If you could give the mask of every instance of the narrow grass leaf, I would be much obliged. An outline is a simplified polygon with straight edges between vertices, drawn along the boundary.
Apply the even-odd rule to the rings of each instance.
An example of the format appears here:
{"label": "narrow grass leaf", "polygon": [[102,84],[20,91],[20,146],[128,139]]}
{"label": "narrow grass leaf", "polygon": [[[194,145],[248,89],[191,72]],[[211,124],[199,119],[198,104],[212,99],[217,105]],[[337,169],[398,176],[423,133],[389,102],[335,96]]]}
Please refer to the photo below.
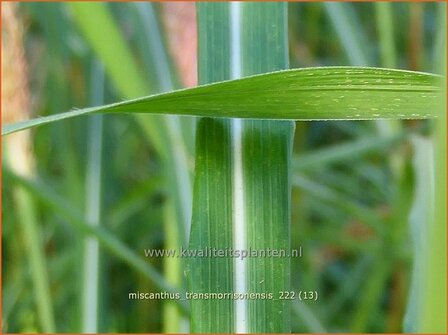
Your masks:
{"label": "narrow grass leaf", "polygon": [[377,136],[367,137],[361,139],[333,145],[329,147],[302,153],[298,156],[293,157],[293,169],[298,171],[314,169],[318,167],[324,167],[329,164],[340,163],[355,160],[368,154],[374,152],[386,152],[392,149],[394,145],[407,138],[407,133],[403,132],[392,136],[378,138]]}
{"label": "narrow grass leaf", "polygon": [[[103,115],[93,115],[89,117],[88,142],[88,154],[86,170],[85,197],[86,201],[85,206],[85,218],[87,222],[93,226],[99,226],[101,218],[101,188],[103,141]],[[83,292],[82,312],[83,310],[83,332],[88,333],[94,333],[98,331],[98,316],[100,269],[101,268],[99,246],[97,240],[91,237],[86,237],[84,241],[84,255]],[[93,104],[99,104],[104,103],[104,69],[96,60],[92,65],[92,72],[90,80],[91,88],[90,87],[91,97],[90,99]]]}
{"label": "narrow grass leaf", "polygon": [[309,307],[306,302],[295,299],[292,303],[292,309],[295,313],[297,318],[300,318],[302,322],[305,326],[309,333],[319,333],[323,334],[327,332],[321,321],[317,317],[310,307]]}
{"label": "narrow grass leaf", "polygon": [[396,53],[394,41],[393,19],[392,8],[392,4],[389,2],[374,2],[373,4],[375,8],[377,25],[380,45],[381,62],[383,66],[394,68],[396,67]]}
{"label": "narrow grass leaf", "polygon": [[[204,118],[198,121],[196,140],[195,175],[192,221],[189,244],[190,248],[196,248],[212,247],[223,250],[232,245],[232,196],[231,137],[230,120]],[[197,3],[198,35],[198,57],[199,83],[206,83],[228,79],[230,75],[229,50],[230,39],[229,16],[229,5],[224,3]],[[187,269],[187,281],[189,290],[199,293],[224,293],[233,291],[233,258],[193,258],[189,261]],[[195,333],[234,333],[234,316],[235,310],[233,301],[228,299],[216,300],[203,299],[191,301],[190,332]]]}
{"label": "narrow grass leaf", "polygon": [[413,257],[413,266],[409,296],[406,313],[404,321],[404,331],[409,333],[418,332],[423,329],[434,331],[429,328],[422,327],[422,319],[424,318],[425,294],[425,286],[427,282],[427,268],[426,263],[432,246],[429,246],[430,232],[434,230],[433,212],[434,208],[434,175],[433,146],[430,140],[422,137],[415,136],[412,141],[414,152],[413,162],[415,174],[415,189],[414,202],[409,217],[409,222],[412,241]]}
{"label": "narrow grass leaf", "polygon": [[[246,253],[250,250],[289,250],[289,212],[290,192],[289,173],[293,128],[293,122],[278,121],[204,118],[199,121],[196,152],[197,156],[192,228],[190,240],[190,249],[202,249],[209,247]],[[221,258],[191,259],[188,273],[189,289],[194,292],[233,293],[237,295],[228,299],[196,300],[192,302],[191,332],[219,332],[256,333],[290,332],[289,301],[278,299],[278,292],[290,290],[290,266],[288,257],[275,258],[271,257],[250,258],[240,257]],[[199,33],[199,78],[202,83],[287,68],[286,5],[281,3],[262,4],[233,2],[216,4],[202,3],[198,5]],[[246,90],[220,87],[221,103],[208,93],[205,98],[210,100],[211,105],[202,107],[211,111],[210,116],[230,116],[216,114],[217,107],[225,111],[229,107],[220,107],[224,101],[236,99]],[[245,95],[251,105],[261,97],[257,92],[249,92]],[[252,110],[257,114],[269,109],[257,103]],[[257,49],[261,44],[266,47],[265,53]],[[272,298],[259,298],[269,293],[274,294]],[[259,297],[255,299],[247,298],[248,294]],[[244,79],[233,83],[243,83]]]}
{"label": "narrow grass leaf", "polygon": [[295,187],[299,187],[302,191],[306,192],[322,201],[324,201],[340,208],[349,214],[362,220],[366,224],[370,226],[375,232],[381,233],[384,231],[384,227],[380,224],[380,220],[374,211],[363,205],[358,203],[353,199],[346,196],[326,186],[311,180],[304,176],[303,176],[297,174],[292,177],[292,182]]}
{"label": "narrow grass leaf", "polygon": [[337,2],[324,2],[323,5],[330,20],[333,25],[339,39],[349,60],[350,64],[358,66],[367,66],[371,64],[367,51],[365,50],[366,40],[365,36],[359,29],[360,25],[355,14],[351,3]]}
{"label": "narrow grass leaf", "polygon": [[85,108],[2,126],[2,135],[77,116],[99,113],[130,113],[171,114],[216,117],[232,117],[256,119],[300,120],[362,120],[387,118],[402,119],[413,119],[432,118],[437,116],[436,109],[439,104],[441,77],[431,74],[408,71],[359,67],[325,67],[288,70],[275,72],[169,92],[97,107]]}
{"label": "narrow grass leaf", "polygon": [[[106,4],[102,3],[69,3],[74,18],[90,46],[104,65],[107,74],[121,96],[128,99],[146,94],[152,91],[168,90],[172,89],[172,82],[166,79],[169,75],[169,68],[167,62],[159,62],[166,56],[162,49],[163,46],[155,18],[150,8],[144,4],[137,4],[139,13],[135,23],[144,33],[146,45],[141,46],[151,57],[155,65],[153,81],[157,84],[157,89],[149,87],[149,80],[145,79],[123,37]],[[188,165],[188,155],[181,121],[176,116],[167,116],[134,114],[145,135],[164,161],[166,182],[171,186],[167,188],[168,196],[174,200],[174,207],[176,211],[178,228],[183,234],[178,235],[185,246],[189,227],[191,212],[191,189]],[[102,38],[105,36],[113,36],[113,40]]]}
{"label": "narrow grass leaf", "polygon": [[[423,291],[425,296],[420,317],[421,322],[417,332],[438,333],[447,333],[447,287],[446,283],[447,267],[447,247],[446,240],[447,228],[446,205],[447,201],[446,197],[447,193],[446,187],[447,183],[446,178],[447,165],[446,164],[447,142],[447,101],[446,80],[443,89],[444,94],[441,97],[438,110],[440,116],[434,123],[435,128],[434,145],[434,178],[435,182],[434,193],[434,208],[436,209],[433,217],[429,216],[429,220],[428,242],[429,246],[428,255],[424,272],[426,275]],[[446,21],[447,3],[437,3],[437,10],[446,15],[440,15],[438,22],[438,34],[442,40],[446,40],[446,33],[447,25]],[[435,48],[438,56],[438,62],[435,63],[438,72],[446,77],[446,64],[447,56],[445,47],[441,48]],[[427,205],[431,206],[432,202]]]}

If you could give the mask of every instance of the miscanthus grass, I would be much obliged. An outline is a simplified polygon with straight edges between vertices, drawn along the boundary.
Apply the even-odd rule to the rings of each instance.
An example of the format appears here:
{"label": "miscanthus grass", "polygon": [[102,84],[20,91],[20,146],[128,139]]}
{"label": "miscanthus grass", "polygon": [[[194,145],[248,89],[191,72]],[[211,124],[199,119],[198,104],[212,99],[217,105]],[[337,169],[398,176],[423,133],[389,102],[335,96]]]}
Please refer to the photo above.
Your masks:
{"label": "miscanthus grass", "polygon": [[[77,34],[72,51],[90,74],[91,107],[30,119],[25,114],[5,121],[1,128],[8,159],[3,172],[14,185],[14,200],[27,246],[41,331],[52,332],[56,330],[42,242],[34,203],[37,199],[85,237],[83,279],[79,329],[84,332],[106,331],[103,290],[114,290],[100,285],[110,255],[120,260],[138,276],[137,290],[159,290],[174,294],[179,292],[257,294],[287,292],[298,289],[291,277],[292,261],[286,258],[196,258],[186,261],[169,257],[163,261],[163,273],[115,235],[125,234],[121,224],[144,212],[145,227],[126,230],[127,241],[145,233],[156,222],[163,221],[163,229],[154,229],[149,243],[161,244],[167,249],[193,248],[246,249],[291,249],[291,188],[316,200],[309,207],[332,225],[344,215],[358,219],[373,238],[367,242],[344,239],[333,229],[327,233],[305,223],[306,215],[302,214],[304,237],[330,240],[363,255],[337,284],[337,291],[323,308],[325,316],[319,317],[318,309],[304,302],[284,300],[207,299],[164,301],[159,313],[157,305],[149,304],[165,332],[226,333],[288,333],[298,322],[310,332],[323,332],[335,329],[330,322],[352,297],[351,284],[362,288],[344,327],[354,332],[369,332],[380,308],[379,297],[392,280],[397,290],[389,305],[398,307],[388,314],[388,329],[399,330],[403,323],[406,331],[444,331],[443,283],[436,271],[444,270],[443,256],[444,215],[439,209],[444,198],[444,181],[445,123],[442,61],[432,71],[441,75],[397,69],[399,56],[393,22],[395,6],[387,3],[372,4],[378,39],[377,62],[353,5],[345,3],[318,4],[345,56],[345,65],[289,69],[287,3],[242,2],[196,3],[198,50],[198,87],[180,89],[165,47],[164,36],[154,4],[71,3],[64,6]],[[35,180],[29,129],[65,120],[65,125],[88,114],[85,207],[82,211],[47,184]],[[120,151],[120,144],[111,149],[109,119],[128,113],[138,136],[128,142],[130,148],[142,141],[156,157],[159,171],[106,213],[103,208],[117,192],[104,192],[117,186],[103,160],[105,151]],[[359,128],[337,123],[359,138],[311,152],[293,153],[294,129],[297,142],[303,137],[304,124],[296,121],[337,121],[373,120]],[[373,152],[387,154],[385,173],[372,165],[354,164],[353,173],[367,179],[366,194],[385,195],[390,203],[385,217],[370,208],[369,202],[356,201],[357,187],[343,172],[320,173],[326,166],[352,162]],[[409,233],[413,236],[414,268],[406,311],[405,269],[402,251]],[[435,138],[418,135],[401,120],[432,120]],[[6,117],[11,109],[27,112],[28,97],[1,106]],[[445,21],[441,15],[433,58],[440,59]],[[71,166],[69,189],[78,197],[78,172]],[[57,46],[57,21],[45,22],[53,46]],[[20,65],[1,84],[23,81]],[[163,194],[162,211],[153,210],[148,194],[155,198]],[[302,275],[304,285],[315,282],[316,270]],[[383,174],[395,182],[388,188],[381,187]],[[413,9],[413,24],[419,27],[420,9]],[[17,40],[6,49],[17,52],[22,41]],[[149,311],[140,305],[134,317],[139,318]],[[128,19],[123,27],[116,23],[120,17]],[[137,41],[137,49],[130,48],[129,41]],[[431,304],[438,305],[437,313],[431,313]],[[426,58],[415,55],[416,65]],[[163,230],[163,243],[157,235]],[[363,279],[368,268],[372,274]],[[309,173],[323,177],[320,181]],[[407,144],[413,151],[403,149]]]}

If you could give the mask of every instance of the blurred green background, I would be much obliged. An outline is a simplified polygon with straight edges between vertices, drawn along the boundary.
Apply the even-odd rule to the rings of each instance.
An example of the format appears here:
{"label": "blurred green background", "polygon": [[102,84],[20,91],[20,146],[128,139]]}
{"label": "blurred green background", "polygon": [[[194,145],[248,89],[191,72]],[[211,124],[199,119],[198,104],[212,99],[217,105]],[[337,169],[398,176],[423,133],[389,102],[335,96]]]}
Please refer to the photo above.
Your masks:
{"label": "blurred green background", "polygon": [[[2,188],[2,332],[86,332],[85,306],[92,298],[98,306],[97,332],[139,333],[188,331],[188,319],[182,310],[164,301],[128,300],[128,292],[160,292],[160,281],[154,280],[152,269],[163,275],[160,280],[182,288],[186,285],[178,263],[157,258],[144,258],[143,248],[166,248],[188,223],[173,225],[172,216],[187,218],[191,196],[189,188],[178,189],[166,170],[170,160],[170,131],[158,126],[156,116],[107,115],[80,118],[40,128],[21,138],[3,141]],[[412,332],[421,304],[412,293],[418,289],[425,246],[419,238],[425,235],[431,180],[431,122],[421,121],[368,122],[364,121],[303,122],[296,124],[292,181],[292,248],[303,247],[303,258],[292,259],[292,289],[316,291],[320,294],[316,302],[292,302],[292,332]],[[2,27],[2,121],[6,122],[119,100],[196,84],[196,49],[194,3],[108,3],[101,6],[111,21],[92,10],[83,12],[65,3],[22,3],[14,5],[2,3]],[[443,3],[290,3],[289,9],[290,68],[338,65],[378,66],[439,73],[443,62],[445,9]],[[194,118],[179,117],[173,119],[180,132],[187,156],[183,163],[189,181],[194,171]],[[86,247],[86,236],[101,244],[97,272],[85,274],[93,247]],[[104,46],[91,44],[83,17],[93,17],[91,33],[103,33]],[[94,280],[98,274],[98,293],[86,298],[86,277]],[[132,77],[131,62],[144,83]],[[186,207],[172,209],[178,196]],[[119,52],[120,37],[124,40],[124,53]],[[100,228],[91,230],[89,224],[100,224]],[[118,51],[104,56],[112,46]],[[119,29],[119,38],[111,28]]]}

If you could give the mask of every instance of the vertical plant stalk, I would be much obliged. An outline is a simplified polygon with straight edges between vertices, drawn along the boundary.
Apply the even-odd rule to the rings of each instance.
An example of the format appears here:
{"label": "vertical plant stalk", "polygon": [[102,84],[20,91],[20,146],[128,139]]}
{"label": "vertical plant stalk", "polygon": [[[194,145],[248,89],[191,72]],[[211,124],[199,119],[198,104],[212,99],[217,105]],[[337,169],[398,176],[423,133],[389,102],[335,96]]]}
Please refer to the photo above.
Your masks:
{"label": "vertical plant stalk", "polygon": [[[154,70],[156,87],[151,90],[139,70],[109,12],[104,4],[80,4],[70,3],[76,20],[95,53],[102,62],[108,75],[122,96],[128,98],[144,95],[151,91],[168,91],[173,89],[170,73],[170,69],[161,36],[152,4],[136,3],[137,19],[140,24],[147,41],[147,48],[145,52],[155,66]],[[188,152],[185,128],[192,129],[185,126],[186,120],[175,116],[158,116],[136,115],[137,119],[142,126],[145,134],[154,146],[162,161],[165,168],[165,181],[168,186],[168,198],[165,211],[164,230],[169,236],[166,247],[177,249],[181,246],[186,246],[190,226],[191,212],[191,183],[188,162],[190,156]],[[168,281],[172,284],[181,284],[180,275],[182,271],[182,263],[170,258],[165,264],[165,273],[169,276]],[[180,318],[178,308],[169,303],[164,312],[170,314],[165,319],[170,321],[164,322],[164,328],[170,332],[180,331],[179,324],[175,320]],[[114,37],[114,41],[103,42],[106,35]],[[171,237],[177,235],[177,242]]]}
{"label": "vertical plant stalk", "polygon": [[[425,261],[425,272],[426,276],[423,289],[424,298],[418,332],[442,333],[447,333],[447,322],[446,318],[447,312],[447,288],[446,284],[447,272],[447,250],[446,239],[447,233],[446,200],[446,177],[447,129],[447,118],[446,114],[447,108],[447,95],[446,80],[444,80],[444,93],[440,102],[439,116],[434,125],[435,130],[434,143],[435,153],[434,158],[435,172],[435,211],[428,230],[428,252]],[[446,41],[446,30],[447,8],[446,3],[437,3],[437,9],[439,13],[437,28],[440,39]],[[445,79],[447,74],[446,69],[446,47],[440,48],[436,44],[435,51],[439,60],[436,64],[436,72],[442,74]]]}
{"label": "vertical plant stalk", "polygon": [[[414,202],[409,220],[413,239],[413,247],[414,251],[412,279],[404,324],[404,330],[408,332],[429,333],[447,333],[446,316],[447,311],[446,292],[446,181],[446,88],[444,79],[444,94],[440,102],[439,117],[433,122],[434,136],[432,140],[417,136],[413,139],[415,180],[416,186]],[[437,22],[437,36],[434,48],[434,72],[446,77],[446,47],[441,48],[439,42],[446,39],[446,3],[441,3],[436,6],[438,13]],[[419,23],[421,7],[412,7],[414,25]],[[412,56],[416,65],[421,58],[417,56]],[[419,40],[420,36],[410,38]]]}
{"label": "vertical plant stalk", "polygon": [[[407,166],[406,153],[398,148],[390,152],[389,159],[389,166],[396,184],[396,190],[392,201],[391,218],[387,224],[390,227],[389,240],[390,245],[403,245],[408,228],[404,224],[411,210],[411,200],[413,191],[412,182],[412,169]],[[376,2],[374,4],[376,11],[377,27],[380,44],[381,65],[385,67],[393,68],[397,67],[396,50],[394,39],[393,18],[393,5],[387,2]],[[389,309],[390,309],[387,332],[394,332],[401,331],[403,327],[403,320],[405,316],[405,300],[406,294],[405,289],[406,285],[405,278],[409,273],[398,258],[391,266],[393,272],[394,286],[395,290],[393,296]],[[391,137],[403,131],[403,128],[400,120],[383,120],[377,122],[378,129],[383,137]],[[389,252],[387,245],[384,254]],[[415,171],[416,176],[421,172]]]}
{"label": "vertical plant stalk", "polygon": [[[166,167],[170,172],[170,176],[167,180],[168,187],[170,194],[170,198],[176,201],[168,200],[165,210],[164,230],[165,234],[165,249],[178,250],[184,246],[182,241],[188,241],[191,219],[192,195],[191,177],[188,167],[188,159],[189,155],[186,142],[183,136],[188,119],[172,115],[165,115],[164,119],[166,127],[166,131],[171,148],[167,155]],[[146,46],[151,59],[154,64],[155,81],[159,92],[167,92],[173,90],[175,86],[171,78],[171,71],[168,54],[165,49],[153,4],[149,3],[135,3],[137,13],[144,29],[144,33],[147,41]],[[163,305],[163,328],[165,333],[175,333],[180,331],[181,319],[180,311],[174,302],[166,301]],[[164,259],[164,271],[167,281],[177,287],[182,286],[181,276],[184,266],[180,259],[168,257]],[[185,136],[194,137],[192,133]]]}
{"label": "vertical plant stalk", "polygon": [[[275,249],[289,250],[290,159],[294,124],[288,121],[251,121],[204,118],[199,121],[196,151],[196,172],[194,189],[193,214],[190,248],[195,249],[213,248],[239,251]],[[229,299],[225,300],[192,300],[191,331],[200,333],[209,332],[234,332],[238,333],[257,332],[290,332],[289,304],[283,300],[277,300],[279,291],[289,290],[290,284],[290,267],[288,258],[269,258],[220,257],[216,258],[194,258],[190,260],[188,271],[189,290],[193,292],[251,294],[274,293],[274,300]],[[288,68],[286,17],[286,3],[245,3],[233,2],[229,3],[198,3],[199,80],[200,84]]]}
{"label": "vertical plant stalk", "polygon": [[[73,3],[68,4],[75,20],[90,46],[104,66],[107,74],[121,96],[127,99],[145,95],[152,91],[143,76],[112,17],[106,5],[102,3]],[[174,157],[180,150],[184,150],[186,141],[178,134],[176,126],[164,116],[156,115],[147,115],[137,114],[136,116],[146,135],[165,164],[166,170],[166,180],[169,185],[170,194],[173,198],[178,217],[177,222],[180,231],[187,231],[186,223],[189,219],[190,206],[188,206],[191,196],[188,191],[189,180],[184,176],[188,176],[188,166],[183,165],[187,162],[188,153],[183,153],[178,157]],[[186,233],[179,235],[184,245],[186,245]],[[110,36],[113,40],[104,41],[104,36]],[[163,87],[160,82],[158,89],[162,91]]]}
{"label": "vertical plant stalk", "polygon": [[[65,42],[68,35],[70,35],[69,23],[65,22],[62,3],[39,3],[39,9],[35,8],[36,12],[33,15],[41,28],[45,39],[47,54],[43,59],[45,62],[44,66],[47,70],[45,83],[42,88],[51,93],[47,94],[46,103],[49,112],[54,113],[59,110],[72,107],[69,102],[73,96],[73,92],[66,82],[68,76],[69,76],[67,64],[71,62],[69,49],[69,45]],[[58,152],[59,160],[64,163],[64,180],[62,185],[65,194],[69,195],[69,198],[80,207],[84,205],[84,199],[83,197],[84,189],[82,173],[84,166],[80,164],[72,139],[73,137],[67,134],[72,134],[72,125],[62,125],[55,127],[53,141],[54,151]]]}
{"label": "vertical plant stalk", "polygon": [[[375,6],[376,20],[378,32],[381,60],[381,66],[391,68],[395,68],[397,64],[396,61],[396,49],[394,40],[393,17],[392,4],[388,2],[375,2],[373,5]],[[399,120],[376,120],[375,123],[381,136],[386,137],[394,136],[402,130],[401,121]],[[389,162],[394,177],[401,178],[403,171],[404,158],[396,149],[390,156]]]}
{"label": "vertical plant stalk", "polygon": [[[179,232],[176,222],[175,210],[171,201],[165,205],[164,230],[165,239],[164,246],[166,250],[180,250],[179,241],[180,239],[178,235],[183,232]],[[174,301],[163,302],[162,328],[164,333],[179,333],[181,330],[181,324],[183,320],[182,315],[178,307]],[[182,287],[182,278],[181,276],[183,267],[179,258],[171,257],[167,257],[163,259],[164,276],[167,282],[174,287]]]}
{"label": "vertical plant stalk", "polygon": [[396,52],[394,44],[392,10],[391,8],[392,4],[388,2],[376,2],[372,4],[375,6],[377,28],[379,32],[380,51],[381,57],[381,62],[382,66],[389,68],[394,68],[396,65]]}
{"label": "vertical plant stalk", "polygon": [[[89,118],[88,141],[87,139],[88,151],[86,174],[85,219],[91,225],[95,227],[99,226],[101,218],[101,181],[102,159],[103,115],[94,115]],[[98,240],[92,237],[86,237],[84,241],[84,279],[83,283],[82,330],[85,333],[94,333],[98,332],[98,318],[99,312],[98,308],[99,294],[100,258]],[[91,78],[91,101],[92,105],[101,105],[104,100],[104,71],[99,63],[94,62]]]}
{"label": "vertical plant stalk", "polygon": [[412,70],[418,70],[422,68],[424,63],[423,36],[423,19],[424,21],[423,15],[424,3],[411,2],[409,5],[409,17],[408,46],[408,54],[409,68]]}
{"label": "vertical plant stalk", "polygon": [[[23,47],[23,32],[15,12],[15,3],[2,3],[2,88],[2,110],[6,112],[2,116],[2,122],[8,122],[26,118],[30,110],[29,94],[27,86],[26,63]],[[49,282],[41,234],[38,224],[38,214],[33,198],[22,186],[15,186],[13,190],[14,203],[17,208],[18,218],[22,231],[32,279],[37,313],[42,331],[46,333],[55,333],[54,315],[49,286]],[[23,177],[33,178],[34,172],[34,164],[30,131],[12,135],[4,142],[7,163],[14,172]],[[12,115],[11,110],[17,113]]]}
{"label": "vertical plant stalk", "polygon": [[430,225],[433,221],[434,203],[434,189],[435,185],[434,180],[434,149],[430,140],[420,136],[415,136],[412,138],[413,152],[413,168],[415,172],[414,201],[412,208],[409,214],[409,221],[413,251],[413,267],[406,313],[403,324],[405,333],[417,333],[421,331],[421,321],[423,314],[425,302],[425,278],[427,274],[425,270],[425,264],[428,257],[428,252],[431,247],[428,243],[429,237]]}
{"label": "vertical plant stalk", "polygon": [[[188,166],[188,156],[187,149],[182,137],[182,125],[179,117],[172,115],[163,116],[165,122],[167,135],[172,146],[169,151],[172,165],[173,173],[176,178],[173,185],[178,193],[178,203],[179,217],[183,226],[182,235],[187,237],[189,233],[190,229],[192,194],[191,189],[192,189]],[[150,55],[155,65],[154,69],[156,82],[158,87],[157,92],[167,92],[175,89],[171,76],[171,71],[168,56],[165,50],[153,5],[149,3],[136,3],[138,13],[145,28]]]}
{"label": "vertical plant stalk", "polygon": [[365,39],[365,36],[356,27],[360,26],[357,21],[350,4],[337,2],[324,2],[323,4],[330,20],[343,47],[350,64],[356,66],[367,66],[371,63],[367,53],[362,46]]}

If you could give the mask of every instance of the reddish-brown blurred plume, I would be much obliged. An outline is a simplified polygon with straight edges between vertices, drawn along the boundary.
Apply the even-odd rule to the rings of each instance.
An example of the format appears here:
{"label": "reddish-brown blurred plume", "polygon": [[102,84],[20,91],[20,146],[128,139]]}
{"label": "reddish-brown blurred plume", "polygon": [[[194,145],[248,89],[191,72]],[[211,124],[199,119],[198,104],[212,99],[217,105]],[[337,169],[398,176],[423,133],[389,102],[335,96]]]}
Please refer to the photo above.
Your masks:
{"label": "reddish-brown blurred plume", "polygon": [[182,86],[187,87],[197,86],[197,50],[196,21],[195,4],[192,2],[164,2],[162,5],[162,19],[163,25],[168,37],[168,47],[170,55],[173,59],[180,78]]}

